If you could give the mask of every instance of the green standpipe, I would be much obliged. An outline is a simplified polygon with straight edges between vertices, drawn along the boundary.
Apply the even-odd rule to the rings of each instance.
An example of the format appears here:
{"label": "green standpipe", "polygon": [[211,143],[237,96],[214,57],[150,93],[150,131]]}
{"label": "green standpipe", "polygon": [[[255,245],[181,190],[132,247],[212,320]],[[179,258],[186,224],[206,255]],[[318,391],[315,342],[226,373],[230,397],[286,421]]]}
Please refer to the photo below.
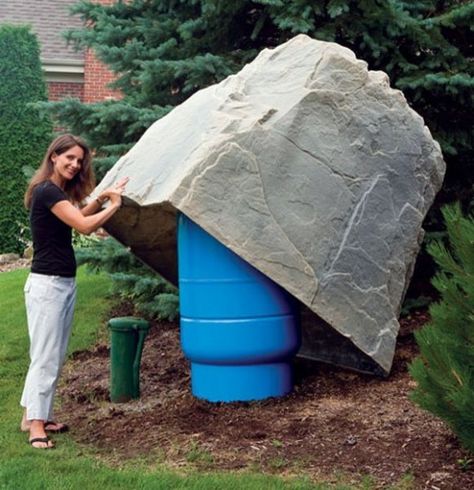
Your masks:
{"label": "green standpipe", "polygon": [[139,382],[140,376],[140,365],[144,341],[149,329],[149,323],[141,318],[129,317],[120,317],[109,320],[108,325],[111,335],[110,370],[110,398],[112,402],[119,403],[139,398],[140,392]]}

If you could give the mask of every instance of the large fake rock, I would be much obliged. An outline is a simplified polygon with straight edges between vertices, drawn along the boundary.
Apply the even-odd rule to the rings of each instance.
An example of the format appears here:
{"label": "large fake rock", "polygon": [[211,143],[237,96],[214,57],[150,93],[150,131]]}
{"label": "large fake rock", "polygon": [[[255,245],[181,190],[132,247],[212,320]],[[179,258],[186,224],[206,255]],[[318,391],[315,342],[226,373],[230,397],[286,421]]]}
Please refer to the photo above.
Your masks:
{"label": "large fake rock", "polygon": [[183,212],[222,243],[290,292],[302,303],[303,339],[302,355],[382,374],[390,371],[399,324],[397,318],[422,237],[422,221],[442,182],[445,167],[440,150],[421,118],[408,105],[401,91],[390,89],[387,75],[372,71],[348,49],[332,43],[320,42],[301,34],[275,49],[265,50],[239,73],[197,93],[152,126],[135,146],[112,168],[99,187],[103,189],[120,177],[129,176],[125,205],[107,226],[108,231],[131,249],[134,254],[171,281],[176,283],[176,212]]}

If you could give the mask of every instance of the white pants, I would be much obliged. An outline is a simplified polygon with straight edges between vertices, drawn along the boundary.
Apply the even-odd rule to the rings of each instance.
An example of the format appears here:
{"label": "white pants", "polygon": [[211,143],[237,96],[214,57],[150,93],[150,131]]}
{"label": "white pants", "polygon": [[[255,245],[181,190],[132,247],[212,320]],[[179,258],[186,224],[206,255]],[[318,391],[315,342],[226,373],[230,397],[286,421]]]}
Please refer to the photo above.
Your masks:
{"label": "white pants", "polygon": [[75,278],[69,278],[30,273],[24,287],[30,345],[30,363],[21,400],[21,405],[26,408],[27,420],[53,420],[53,410],[54,394],[66,353],[72,325],[76,291]]}

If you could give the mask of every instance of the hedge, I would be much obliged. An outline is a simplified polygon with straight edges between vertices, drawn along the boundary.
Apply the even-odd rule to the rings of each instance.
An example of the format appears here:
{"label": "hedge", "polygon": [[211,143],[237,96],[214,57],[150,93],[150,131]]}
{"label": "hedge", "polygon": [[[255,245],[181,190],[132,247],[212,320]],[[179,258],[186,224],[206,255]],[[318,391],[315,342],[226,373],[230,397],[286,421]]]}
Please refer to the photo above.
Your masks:
{"label": "hedge", "polygon": [[46,86],[42,74],[39,44],[36,37],[27,26],[0,25],[0,173],[3,183],[0,195],[0,253],[11,252],[22,253],[29,235],[28,217],[23,205],[23,197],[27,183],[24,168],[38,166],[51,138],[52,132],[52,122],[38,111],[34,103],[47,100]]}

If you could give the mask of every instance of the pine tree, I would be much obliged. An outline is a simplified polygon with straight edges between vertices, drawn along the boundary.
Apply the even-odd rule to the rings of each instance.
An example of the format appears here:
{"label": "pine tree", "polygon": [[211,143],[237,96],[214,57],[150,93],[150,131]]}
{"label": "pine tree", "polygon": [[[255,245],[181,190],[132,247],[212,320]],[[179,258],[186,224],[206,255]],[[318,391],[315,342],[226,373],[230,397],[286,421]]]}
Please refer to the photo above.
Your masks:
{"label": "pine tree", "polygon": [[444,207],[443,214],[446,222],[449,240],[449,249],[440,241],[433,242],[428,249],[441,269],[432,282],[441,295],[441,301],[430,307],[431,323],[414,333],[422,355],[410,365],[410,372],[419,385],[412,395],[413,400],[423,408],[445,420],[459,437],[461,441],[470,451],[474,452],[474,216],[467,218],[463,217],[459,205]]}
{"label": "pine tree", "polygon": [[[90,142],[97,148],[114,144],[133,144],[150,125],[199,89],[220,81],[253,59],[261,49],[278,45],[298,33],[305,33],[317,39],[337,42],[352,49],[358,57],[367,61],[370,69],[383,70],[389,74],[392,85],[404,91],[410,103],[423,117],[448,158],[448,170],[445,199],[451,200],[460,197],[465,203],[469,201],[474,180],[473,135],[472,130],[474,119],[473,102],[474,70],[472,62],[473,52],[471,26],[474,22],[474,4],[467,0],[418,0],[413,2],[398,0],[383,2],[375,0],[332,0],[321,2],[306,0],[262,0],[231,2],[212,0],[137,0],[104,6],[81,0],[73,10],[89,25],[87,29],[72,30],[67,37],[79,47],[92,47],[99,57],[119,76],[115,85],[126,95],[123,101],[102,103],[86,106],[71,101],[55,104],[54,109],[61,119],[77,132],[88,135]],[[114,154],[117,148],[109,147],[105,152]]]}
{"label": "pine tree", "polygon": [[111,292],[114,297],[124,301],[131,301],[136,312],[150,318],[174,320],[178,313],[178,297],[176,288],[170,284],[157,274],[153,273],[116,241],[112,239],[94,241],[83,247],[76,250],[77,265],[87,264],[88,269],[95,272],[103,271],[109,274],[112,280]]}
{"label": "pine tree", "polygon": [[[370,69],[387,71],[392,85],[403,90],[410,103],[425,119],[434,136],[442,145],[448,164],[446,182],[439,202],[460,199],[467,208],[471,203],[474,177],[472,88],[474,84],[470,27],[474,22],[474,5],[471,1],[449,0],[381,1],[375,0],[329,0],[318,2],[307,0],[261,0],[230,2],[211,0],[136,0],[105,6],[81,0],[73,10],[87,23],[87,28],[69,31],[68,37],[77,47],[92,47],[97,54],[118,76],[115,86],[123,92],[124,99],[88,105],[72,100],[50,104],[49,108],[57,117],[60,125],[86,137],[97,150],[97,162],[99,178],[125,152],[132,146],[150,125],[199,89],[220,81],[252,60],[261,49],[278,45],[299,33],[305,33],[317,39],[337,42],[352,49],[358,57],[367,61]],[[430,229],[439,229],[439,215],[435,212],[429,215],[426,225]]]}
{"label": "pine tree", "polygon": [[0,252],[11,252],[22,253],[29,234],[28,217],[23,205],[23,197],[26,187],[24,168],[33,165],[39,165],[51,137],[52,129],[51,122],[40,113],[32,104],[46,99],[46,88],[42,75],[39,45],[35,36],[27,27],[2,25],[0,31],[0,174],[2,178],[2,191],[0,195]]}

